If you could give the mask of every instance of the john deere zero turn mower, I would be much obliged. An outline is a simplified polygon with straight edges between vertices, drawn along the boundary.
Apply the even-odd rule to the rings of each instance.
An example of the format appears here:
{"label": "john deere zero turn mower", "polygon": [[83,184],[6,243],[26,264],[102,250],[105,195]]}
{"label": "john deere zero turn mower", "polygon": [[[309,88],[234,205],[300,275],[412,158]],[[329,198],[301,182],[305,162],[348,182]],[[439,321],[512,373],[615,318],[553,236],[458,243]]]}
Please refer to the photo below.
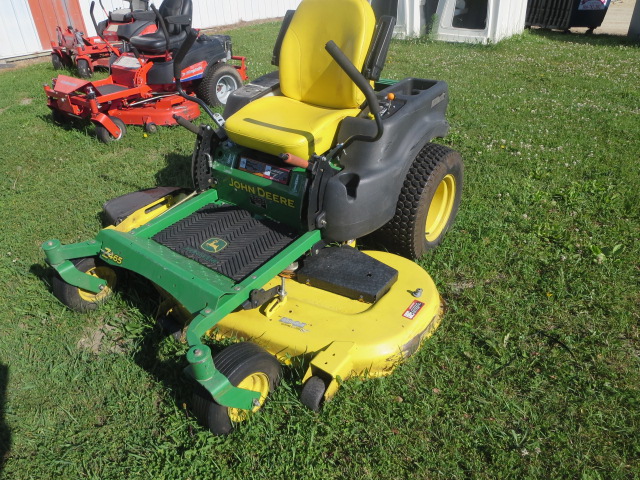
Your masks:
{"label": "john deere zero turn mower", "polygon": [[[185,318],[183,335],[189,345],[187,373],[196,383],[192,407],[201,422],[217,434],[229,433],[235,424],[260,408],[280,378],[281,364],[299,360],[306,367],[300,401],[314,410],[337,393],[339,382],[354,376],[385,376],[412,354],[440,323],[443,303],[430,276],[412,260],[439,244],[455,217],[461,196],[463,167],[459,153],[430,141],[448,132],[445,114],[449,96],[445,82],[414,78],[396,82],[379,80],[395,22],[388,16],[376,20],[367,0],[303,0],[296,11],[287,14],[275,47],[273,61],[280,69],[235,91],[228,100],[224,117],[212,114],[216,127],[196,126],[178,117],[178,122],[198,134],[191,167],[195,191],[164,187],[128,194],[105,203],[105,215],[112,223],[90,241],[63,246],[55,239],[42,244],[48,262],[56,271],[53,293],[73,310],[93,310],[113,292],[120,270],[129,270],[149,279],[172,304],[165,309]],[[361,251],[353,247],[354,239],[373,235],[388,251]],[[239,340],[213,357],[206,340]],[[177,54],[178,61],[195,39],[192,34]]]}

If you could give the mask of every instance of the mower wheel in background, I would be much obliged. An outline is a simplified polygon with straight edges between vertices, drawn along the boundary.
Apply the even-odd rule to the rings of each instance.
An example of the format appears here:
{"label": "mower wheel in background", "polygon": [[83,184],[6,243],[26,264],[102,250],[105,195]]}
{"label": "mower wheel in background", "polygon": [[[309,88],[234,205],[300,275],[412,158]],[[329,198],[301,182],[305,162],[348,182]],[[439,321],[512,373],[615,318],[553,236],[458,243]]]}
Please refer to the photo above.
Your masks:
{"label": "mower wheel in background", "polygon": [[222,62],[217,63],[209,66],[206,71],[202,80],[196,90],[196,95],[211,107],[222,106],[226,105],[229,94],[242,86],[242,80],[239,74],[235,68]]}
{"label": "mower wheel in background", "polygon": [[463,162],[459,153],[443,145],[427,143],[415,158],[405,179],[398,201],[394,217],[385,225],[372,235],[374,239],[385,246],[388,250],[411,259],[418,259],[429,250],[436,248],[442,241],[445,234],[451,226],[456,216],[460,204],[463,182]]}
{"label": "mower wheel in background", "polygon": [[55,70],[60,70],[66,67],[60,55],[55,52],[51,54],[51,61],[52,65]]}
{"label": "mower wheel in background", "polygon": [[109,143],[113,141],[118,141],[123,138],[126,134],[126,127],[123,121],[117,117],[109,116],[109,117],[116,125],[121,131],[119,137],[113,137],[109,131],[104,126],[100,124],[96,124],[95,128],[97,138],[104,143]]}
{"label": "mower wheel in background", "polygon": [[94,293],[69,284],[57,275],[53,277],[52,285],[53,293],[61,302],[72,310],[79,312],[85,312],[93,310],[106,301],[113,293],[117,279],[115,271],[109,266],[97,260],[93,257],[87,257],[85,258],[72,260],[77,269],[83,272],[107,281],[107,284],[103,290],[98,293]]}
{"label": "mower wheel in background", "polygon": [[88,61],[85,59],[80,59],[78,60],[77,61],[77,69],[79,74],[81,78],[90,78],[93,74],[93,73],[90,66]]}
{"label": "mower wheel in background", "polygon": [[255,391],[260,393],[260,398],[254,408],[250,411],[227,407],[218,404],[202,386],[198,385],[193,395],[192,408],[193,412],[201,424],[217,435],[224,435],[230,433],[233,429],[235,424],[245,421],[251,413],[260,409],[264,403],[269,393],[274,390],[280,380],[281,367],[276,358],[257,345],[249,342],[241,342],[227,347],[213,358],[214,365],[234,386]]}
{"label": "mower wheel in background", "polygon": [[303,405],[315,412],[319,411],[323,400],[326,389],[326,384],[319,376],[311,376],[305,383],[302,389],[300,400]]}

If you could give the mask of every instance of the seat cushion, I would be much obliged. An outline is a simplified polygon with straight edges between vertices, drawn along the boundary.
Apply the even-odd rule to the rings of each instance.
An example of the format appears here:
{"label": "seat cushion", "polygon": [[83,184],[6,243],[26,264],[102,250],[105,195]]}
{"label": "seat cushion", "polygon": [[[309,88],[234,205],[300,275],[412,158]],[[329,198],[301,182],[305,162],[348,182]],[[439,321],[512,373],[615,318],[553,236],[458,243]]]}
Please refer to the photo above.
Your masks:
{"label": "seat cushion", "polygon": [[[129,40],[132,45],[141,52],[152,54],[163,54],[166,50],[166,38],[161,30],[152,33],[133,37]],[[176,35],[170,35],[169,50],[173,50],[179,48],[186,37],[186,31],[183,31]]]}
{"label": "seat cushion", "polygon": [[289,153],[308,160],[312,154],[323,154],[332,147],[340,121],[347,116],[357,116],[360,112],[360,108],[346,109],[335,109],[320,107],[281,96],[263,97],[259,101],[251,102],[227,120],[225,126],[226,132],[231,140],[241,145],[275,155]]}

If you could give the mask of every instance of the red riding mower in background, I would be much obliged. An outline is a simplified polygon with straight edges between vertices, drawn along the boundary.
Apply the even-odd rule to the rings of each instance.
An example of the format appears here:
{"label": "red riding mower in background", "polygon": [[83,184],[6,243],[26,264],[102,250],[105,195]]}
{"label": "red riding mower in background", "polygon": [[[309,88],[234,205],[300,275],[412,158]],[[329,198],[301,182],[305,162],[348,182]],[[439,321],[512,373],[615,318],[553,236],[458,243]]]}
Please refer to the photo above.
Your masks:
{"label": "red riding mower in background", "polygon": [[[129,44],[132,51],[123,53],[111,64],[111,75],[104,80],[90,81],[62,75],[52,80],[52,86],[45,85],[44,89],[47,96],[47,103],[55,120],[61,123],[72,118],[88,119],[95,124],[97,137],[105,143],[121,139],[126,133],[125,125],[142,125],[148,133],[154,133],[159,125],[176,125],[175,115],[191,120],[201,115],[198,105],[177,94],[174,80],[173,57],[191,29],[192,0],[164,0],[159,10],[151,6],[156,15],[159,30],[154,33],[131,37]],[[186,54],[181,71],[182,86],[188,94],[194,93],[211,106],[225,105],[229,94],[242,85],[242,80],[247,80],[245,58],[232,56],[232,39],[226,35],[207,36],[199,33],[196,41]],[[229,65],[230,60],[239,61],[240,65]]]}
{"label": "red riding mower in background", "polygon": [[54,69],[61,69],[75,64],[79,74],[82,78],[90,78],[97,67],[108,68],[113,56],[120,56],[122,51],[126,51],[127,47],[126,43],[134,36],[152,33],[157,30],[154,12],[148,9],[149,0],[124,0],[130,2],[130,8],[125,8],[112,11],[107,14],[107,20],[100,22],[96,28],[99,36],[86,37],[84,33],[68,25],[65,30],[57,26],[57,44],[52,41],[52,48],[51,61]]}

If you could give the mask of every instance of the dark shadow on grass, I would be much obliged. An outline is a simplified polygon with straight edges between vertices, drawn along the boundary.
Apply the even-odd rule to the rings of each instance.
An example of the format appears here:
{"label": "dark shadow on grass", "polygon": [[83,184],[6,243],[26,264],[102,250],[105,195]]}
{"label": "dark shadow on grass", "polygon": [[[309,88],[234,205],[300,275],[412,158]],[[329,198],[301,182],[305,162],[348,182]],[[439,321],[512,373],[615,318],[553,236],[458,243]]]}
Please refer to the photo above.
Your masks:
{"label": "dark shadow on grass", "polygon": [[625,36],[621,36],[605,34],[590,34],[575,32],[570,32],[566,33],[562,31],[537,28],[532,28],[530,31],[532,35],[546,38],[555,41],[569,43],[586,44],[596,46],[605,47],[625,45],[630,46],[638,46],[638,41]]}
{"label": "dark shadow on grass", "polygon": [[[51,279],[55,271],[47,265],[37,264],[32,264],[29,269],[29,273],[30,273],[39,279],[49,292],[52,292]],[[44,259],[44,253],[43,256]]]}
{"label": "dark shadow on grass", "polygon": [[191,177],[191,156],[187,156],[174,153],[169,153],[165,159],[165,167],[158,171],[155,177],[157,186],[176,186],[191,189],[193,188],[193,183]]}
{"label": "dark shadow on grass", "polygon": [[72,117],[66,117],[62,120],[56,120],[53,113],[50,111],[45,114],[40,114],[36,116],[45,123],[51,124],[68,131],[73,130],[79,130],[86,129],[91,125],[91,121]]}
{"label": "dark shadow on grass", "polygon": [[[171,335],[157,323],[151,328],[145,332],[133,357],[136,364],[153,376],[155,380],[162,384],[164,389],[169,392],[176,405],[190,404],[193,384],[183,373],[184,368],[188,365],[185,355],[179,352],[180,347],[176,344],[176,352],[172,354],[166,354],[163,359],[160,351],[164,341],[179,342],[173,338],[166,338]],[[148,280],[132,272],[122,272],[125,274],[118,290],[127,303],[134,307],[147,318],[157,319],[162,298],[160,294]]]}
{"label": "dark shadow on grass", "polygon": [[[155,176],[156,181],[153,187],[181,187],[190,190],[194,187],[191,178],[191,160],[190,156],[185,156],[174,153],[169,153],[165,159],[165,167],[158,171]],[[99,178],[111,184],[118,184],[123,186],[127,189],[129,193],[145,189],[151,187],[129,182],[125,182],[118,176],[114,176],[102,174]],[[104,226],[105,224],[102,210],[99,215]]]}
{"label": "dark shadow on grass", "polygon": [[0,474],[1,474],[11,448],[11,432],[6,422],[5,416],[6,408],[6,394],[8,382],[9,369],[7,365],[0,364]]}

